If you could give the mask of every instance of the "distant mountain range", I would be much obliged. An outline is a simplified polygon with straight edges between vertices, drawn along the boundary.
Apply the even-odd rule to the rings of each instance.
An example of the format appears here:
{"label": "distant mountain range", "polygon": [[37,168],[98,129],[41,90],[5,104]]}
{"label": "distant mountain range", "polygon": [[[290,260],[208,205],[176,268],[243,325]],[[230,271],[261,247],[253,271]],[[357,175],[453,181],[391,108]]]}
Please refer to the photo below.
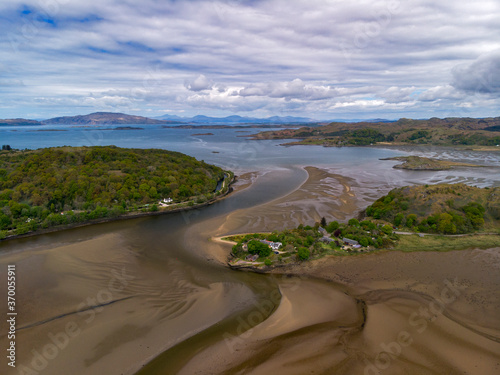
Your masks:
{"label": "distant mountain range", "polygon": [[52,118],[40,121],[24,119],[12,119],[0,120],[0,125],[20,126],[27,125],[43,125],[47,124],[54,125],[126,125],[134,124],[149,125],[172,125],[176,124],[183,125],[195,125],[199,124],[212,125],[228,125],[251,124],[276,124],[280,125],[287,124],[311,124],[319,122],[309,118],[288,116],[284,117],[276,116],[265,118],[244,117],[235,115],[221,118],[200,115],[192,117],[183,117],[168,115],[164,115],[156,118],[152,118],[130,115],[122,113],[104,112],[96,112],[86,115],[68,116]]}
{"label": "distant mountain range", "polygon": [[84,115],[72,116],[58,117],[46,120],[43,121],[43,124],[66,125],[101,125],[108,124],[112,125],[119,124],[121,125],[126,124],[149,124],[154,125],[163,124],[171,124],[176,122],[170,121],[153,119],[145,117],[129,115],[121,113],[101,112],[97,112],[92,114]]}
{"label": "distant mountain range", "polygon": [[234,115],[220,118],[218,117],[210,117],[202,115],[198,115],[193,117],[181,117],[167,114],[156,118],[163,120],[176,121],[189,124],[286,124],[309,123],[314,123],[319,121],[310,118],[286,116],[285,117],[275,116],[264,118],[245,117]]}

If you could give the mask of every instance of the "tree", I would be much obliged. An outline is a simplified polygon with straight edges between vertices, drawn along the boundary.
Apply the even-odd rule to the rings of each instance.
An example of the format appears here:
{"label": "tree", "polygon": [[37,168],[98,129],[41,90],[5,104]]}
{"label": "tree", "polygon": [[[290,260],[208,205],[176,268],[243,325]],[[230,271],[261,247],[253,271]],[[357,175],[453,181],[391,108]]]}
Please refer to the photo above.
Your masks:
{"label": "tree", "polygon": [[305,244],[308,246],[311,246],[314,242],[314,238],[312,236],[308,235],[306,238]]}
{"label": "tree", "polygon": [[269,259],[265,259],[264,263],[266,266],[270,266],[272,265],[272,261]]}
{"label": "tree", "polygon": [[268,240],[271,241],[275,242],[279,241],[279,240],[278,236],[274,233],[268,236],[267,237]]}
{"label": "tree", "polygon": [[304,247],[300,247],[298,250],[297,256],[299,260],[303,261],[309,259],[310,255],[310,253],[309,249]]}
{"label": "tree", "polygon": [[327,225],[325,229],[326,229],[328,233],[332,233],[333,232],[339,228],[339,223],[336,221],[332,221]]}
{"label": "tree", "polygon": [[410,228],[416,225],[417,221],[417,216],[415,214],[411,214],[406,217],[406,226]]}
{"label": "tree", "polygon": [[8,216],[1,212],[0,213],[0,229],[7,229],[11,224],[11,220]]}
{"label": "tree", "polygon": [[372,222],[368,220],[363,220],[365,221],[360,222],[360,224],[364,229],[368,230],[372,230],[376,229],[376,225]]}
{"label": "tree", "polygon": [[364,247],[365,247],[369,246],[369,242],[367,238],[365,237],[364,237],[359,240],[359,244]]}
{"label": "tree", "polygon": [[320,223],[321,227],[326,228],[327,224],[325,217],[322,217]]}
{"label": "tree", "polygon": [[353,218],[349,220],[348,223],[349,226],[353,226],[358,227],[359,225],[359,221],[357,219]]}
{"label": "tree", "polygon": [[261,257],[266,257],[270,255],[271,254],[271,250],[269,246],[257,240],[251,240],[248,244],[248,252],[251,254],[258,254],[260,258]]}
{"label": "tree", "polygon": [[484,218],[485,208],[480,204],[476,202],[470,202],[470,203],[463,207],[462,208],[466,216],[470,221],[474,229],[478,229],[482,226],[484,225]]}
{"label": "tree", "polygon": [[392,227],[388,225],[384,225],[381,229],[381,231],[387,235],[391,235],[393,233],[393,229]]}
{"label": "tree", "polygon": [[393,222],[395,226],[399,227],[401,225],[404,218],[404,214],[400,213],[398,213],[395,217]]}
{"label": "tree", "polygon": [[453,223],[453,218],[450,214],[446,213],[443,213],[439,215],[439,220],[437,226],[439,232],[447,234],[452,234],[456,233],[456,227]]}

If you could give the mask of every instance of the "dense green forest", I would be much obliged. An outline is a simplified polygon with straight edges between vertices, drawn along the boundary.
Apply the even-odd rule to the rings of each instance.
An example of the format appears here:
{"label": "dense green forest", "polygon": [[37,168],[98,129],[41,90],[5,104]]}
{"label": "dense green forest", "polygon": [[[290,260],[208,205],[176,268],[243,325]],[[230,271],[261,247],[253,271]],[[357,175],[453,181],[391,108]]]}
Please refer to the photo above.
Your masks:
{"label": "dense green forest", "polygon": [[156,149],[125,149],[112,146],[105,147],[70,147],[50,148],[31,151],[0,151],[0,239],[9,234],[21,234],[41,228],[86,221],[97,218],[118,216],[130,211],[145,210],[157,211],[159,199],[172,198],[174,204],[180,202],[201,203],[214,197],[218,182],[225,178],[225,172],[220,168],[180,153]]}
{"label": "dense green forest", "polygon": [[459,234],[469,233],[484,230],[498,230],[498,223],[500,219],[500,188],[480,188],[468,186],[464,184],[437,184],[439,185],[405,187],[395,189],[379,199],[366,209],[366,216],[388,221],[397,227],[401,227],[426,233]]}

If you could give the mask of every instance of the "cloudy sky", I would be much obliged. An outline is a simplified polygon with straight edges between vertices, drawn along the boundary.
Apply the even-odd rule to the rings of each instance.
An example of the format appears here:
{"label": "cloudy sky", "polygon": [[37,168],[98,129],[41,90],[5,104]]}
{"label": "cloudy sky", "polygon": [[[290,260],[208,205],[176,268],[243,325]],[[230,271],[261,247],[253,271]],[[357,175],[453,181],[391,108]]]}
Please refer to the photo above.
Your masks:
{"label": "cloudy sky", "polygon": [[457,0],[233,0],[1,0],[0,5],[0,118],[46,118],[61,115],[85,114],[96,111],[123,112],[153,117],[165,114],[224,116],[235,114],[262,117],[273,116],[304,116],[318,119],[417,118],[460,116],[480,117],[500,116],[500,4],[498,0],[461,1]]}

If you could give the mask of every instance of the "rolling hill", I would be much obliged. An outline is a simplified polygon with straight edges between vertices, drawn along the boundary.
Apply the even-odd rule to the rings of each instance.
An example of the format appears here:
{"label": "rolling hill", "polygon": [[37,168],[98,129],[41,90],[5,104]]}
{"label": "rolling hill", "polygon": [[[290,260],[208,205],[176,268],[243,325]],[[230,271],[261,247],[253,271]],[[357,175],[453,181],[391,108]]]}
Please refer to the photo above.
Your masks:
{"label": "rolling hill", "polygon": [[288,143],[288,145],[300,144],[307,145],[338,146],[359,146],[379,144],[416,144],[449,145],[474,145],[495,146],[500,144],[500,117],[479,119],[467,118],[447,118],[443,119],[433,118],[426,120],[413,120],[404,118],[394,122],[376,122],[342,123],[338,122],[316,127],[303,127],[299,129],[290,129],[279,131],[267,131],[255,135],[253,139],[298,139],[297,142]]}
{"label": "rolling hill", "polygon": [[178,123],[174,121],[158,120],[140,116],[129,115],[121,113],[103,112],[97,112],[86,115],[71,116],[57,117],[42,121],[44,124],[59,125],[101,125],[108,124],[112,125],[119,124],[142,124],[146,125],[149,124],[154,125]]}
{"label": "rolling hill", "polygon": [[451,234],[468,233],[483,230],[493,230],[497,231],[500,227],[500,188],[482,188],[474,187],[463,184],[436,184],[438,185],[411,186],[394,189],[379,199],[366,209],[366,215],[375,219],[380,219],[390,222],[397,227],[404,227],[426,233],[436,233]]}

